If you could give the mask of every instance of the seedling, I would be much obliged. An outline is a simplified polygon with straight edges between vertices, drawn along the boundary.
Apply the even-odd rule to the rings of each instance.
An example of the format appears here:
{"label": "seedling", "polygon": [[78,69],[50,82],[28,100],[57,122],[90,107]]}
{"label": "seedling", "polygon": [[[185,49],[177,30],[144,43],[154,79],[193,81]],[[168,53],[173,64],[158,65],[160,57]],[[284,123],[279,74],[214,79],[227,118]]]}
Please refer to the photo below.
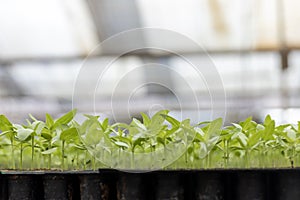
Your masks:
{"label": "seedling", "polygon": [[[170,144],[180,144],[186,147],[182,153],[182,157],[176,158],[172,164],[164,169],[175,168],[193,168],[197,169],[210,168],[254,168],[295,167],[299,166],[300,136],[300,121],[297,125],[291,124],[285,124],[276,126],[275,121],[268,115],[262,124],[257,123],[250,117],[243,121],[222,128],[222,118],[191,125],[189,119],[180,121],[170,116],[167,110],[159,111],[151,117],[141,112],[141,120],[133,118],[130,124],[120,123],[109,124],[109,119],[100,121],[98,116],[86,115],[86,120],[81,124],[73,120],[77,110],[73,110],[56,119],[47,113],[43,122],[30,115],[26,124],[13,124],[4,115],[0,115],[0,155],[5,155],[0,157],[0,169],[29,169],[37,169],[42,168],[66,170],[71,169],[84,170],[111,167],[138,169],[136,164],[142,163],[151,169],[153,164],[160,159],[164,160],[173,155],[174,147]],[[139,153],[147,153],[151,154],[151,159],[145,162]],[[159,150],[164,154],[162,158],[154,157]],[[100,163],[108,159],[108,163]],[[131,155],[124,159],[124,155]]]}

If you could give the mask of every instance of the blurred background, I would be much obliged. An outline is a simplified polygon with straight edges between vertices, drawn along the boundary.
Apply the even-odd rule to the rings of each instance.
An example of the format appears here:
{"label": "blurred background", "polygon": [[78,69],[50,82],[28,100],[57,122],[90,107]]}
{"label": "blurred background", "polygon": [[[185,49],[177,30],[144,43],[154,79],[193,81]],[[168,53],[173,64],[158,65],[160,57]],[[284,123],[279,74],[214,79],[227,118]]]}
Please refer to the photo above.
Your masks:
{"label": "blurred background", "polygon": [[[209,53],[222,79],[226,95],[226,121],[231,122],[243,119],[251,115],[260,122],[266,114],[271,114],[279,123],[300,121],[300,11],[300,1],[294,0],[189,0],[183,1],[175,0],[65,0],[0,0],[0,113],[5,113],[13,122],[22,122],[30,113],[42,119],[46,112],[57,116],[71,109],[74,83],[84,61],[101,68],[106,61],[116,56],[122,47],[135,43],[142,43],[152,39],[147,35],[140,35],[133,39],[124,41],[107,49],[97,49],[93,56],[85,60],[86,56],[101,42],[110,37],[121,32],[135,28],[152,27],[171,30],[187,36],[202,45]],[[111,117],[110,97],[113,84],[118,81],[119,76],[138,65],[149,63],[160,63],[182,70],[182,76],[191,83],[200,97],[201,117],[207,118],[211,102],[204,86],[193,81],[195,74],[184,70],[184,63],[173,54],[144,52],[132,52],[119,58],[109,76],[104,77],[100,100],[96,102],[97,112]],[[144,87],[135,94],[134,106],[130,111],[133,117],[142,111],[148,112],[152,109],[169,108],[175,114],[182,109],[191,118],[199,112],[191,106],[179,107],[174,94],[168,88],[158,87]],[[132,84],[142,83],[149,78],[164,79],[179,93],[186,93],[169,73],[150,73],[146,71],[139,71],[123,85],[124,89],[117,94],[119,108],[115,114],[122,118],[128,105],[127,92],[133,92],[125,89]],[[189,60],[199,64],[206,53],[175,41],[169,44],[170,49],[180,53]],[[85,106],[87,100],[83,91],[80,103],[75,105],[88,114],[94,111]],[[221,88],[213,88],[218,92]]]}

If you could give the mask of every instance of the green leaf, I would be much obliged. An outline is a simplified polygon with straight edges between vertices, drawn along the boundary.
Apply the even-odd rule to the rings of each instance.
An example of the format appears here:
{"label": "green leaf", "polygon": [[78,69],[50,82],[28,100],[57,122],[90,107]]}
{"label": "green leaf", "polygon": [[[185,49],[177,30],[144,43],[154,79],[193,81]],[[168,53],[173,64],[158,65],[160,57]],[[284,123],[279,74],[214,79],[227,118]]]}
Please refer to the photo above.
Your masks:
{"label": "green leaf", "polygon": [[263,125],[259,124],[257,124],[256,129],[257,131],[261,131],[266,129],[265,128]]}
{"label": "green leaf", "polygon": [[26,121],[29,127],[30,126],[32,125],[30,120],[26,119]]}
{"label": "green leaf", "polygon": [[32,125],[34,129],[34,132],[38,135],[40,135],[43,130],[45,126],[45,123],[41,121],[35,121]]}
{"label": "green leaf", "polygon": [[272,120],[270,115],[268,115],[265,117],[264,124],[266,126],[273,121],[274,120]]}
{"label": "green leaf", "polygon": [[222,119],[223,118],[218,118],[214,120],[210,123],[210,124],[207,132],[204,137],[205,139],[206,140],[207,140],[213,136],[218,135],[221,133],[221,129],[223,124]]}
{"label": "green leaf", "polygon": [[134,141],[133,146],[133,151],[136,147],[137,146],[141,146],[142,148],[142,142],[146,141],[145,140],[145,138],[138,138],[138,139]]}
{"label": "green leaf", "polygon": [[39,121],[31,114],[29,114],[29,117],[34,121]]}
{"label": "green leaf", "polygon": [[87,150],[86,146],[84,145],[82,145],[74,144],[73,147],[80,150]]}
{"label": "green leaf", "polygon": [[247,137],[244,133],[240,132],[237,134],[237,138],[242,147],[245,148],[247,147],[247,142],[248,138]]}
{"label": "green leaf", "polygon": [[108,128],[109,124],[109,119],[107,118],[105,118],[101,125],[102,125],[103,132],[104,130],[105,132]]}
{"label": "green leaf", "polygon": [[288,139],[292,140],[290,141],[295,141],[297,139],[296,132],[292,130],[287,130],[287,135]]}
{"label": "green leaf", "polygon": [[142,119],[143,119],[143,123],[147,128],[149,126],[151,121],[149,117],[144,113],[141,113]]}
{"label": "green leaf", "polygon": [[166,137],[168,137],[174,134],[175,135],[181,131],[183,130],[179,127],[175,127],[169,130],[166,130],[165,138]]}
{"label": "green leaf", "polygon": [[[89,132],[89,129],[93,126],[95,125],[96,127],[98,123],[98,118],[95,119],[93,118],[88,117],[90,118],[86,119],[80,126],[79,124],[75,123],[76,124],[78,125],[74,126],[78,129],[78,134],[83,135],[87,133],[85,132]],[[74,123],[74,122],[73,120],[73,125]]]}
{"label": "green leaf", "polygon": [[53,147],[55,148],[51,148],[47,150],[40,152],[44,155],[47,155],[52,154],[57,151],[57,147]]}
{"label": "green leaf", "polygon": [[112,125],[111,128],[120,128],[129,130],[130,128],[130,126],[128,124],[124,123],[116,123]]}
{"label": "green leaf", "polygon": [[269,140],[273,138],[273,134],[275,130],[275,122],[274,120],[270,120],[265,126],[265,131],[264,129],[263,136],[264,140]]}
{"label": "green leaf", "polygon": [[76,114],[77,110],[75,109],[73,110],[72,110],[59,118],[56,120],[55,121],[54,125],[52,126],[56,127],[62,125],[66,125],[70,122],[71,122],[74,117]]}
{"label": "green leaf", "polygon": [[163,144],[161,145],[165,145],[165,140],[161,137],[157,137],[156,139],[158,143]]}
{"label": "green leaf", "polygon": [[138,120],[135,118],[133,118],[132,121],[133,124],[137,127],[143,131],[146,131],[147,129],[144,124],[143,124]]}
{"label": "green leaf", "polygon": [[30,129],[18,129],[17,132],[16,138],[21,141],[25,141],[28,140],[31,135],[34,131]]}
{"label": "green leaf", "polygon": [[69,141],[73,139],[73,140],[77,139],[78,135],[77,129],[75,128],[70,128],[66,130],[62,132],[61,132],[60,136],[60,140],[65,141]]}
{"label": "green leaf", "polygon": [[200,142],[200,147],[198,155],[200,159],[201,157],[201,159],[207,156],[208,154],[208,150],[206,144],[202,142]]}
{"label": "green leaf", "polygon": [[160,129],[162,126],[165,120],[165,117],[162,115],[167,115],[169,111],[167,110],[162,110],[154,114],[149,125],[149,129],[154,130],[160,130]]}
{"label": "green leaf", "polygon": [[115,141],[114,143],[118,146],[120,147],[124,147],[129,148],[129,145],[127,143],[119,141]]}
{"label": "green leaf", "polygon": [[117,140],[123,142],[127,144],[130,144],[131,142],[132,141],[128,138],[124,137],[116,137]]}
{"label": "green leaf", "polygon": [[205,122],[201,122],[196,125],[199,126],[206,125],[210,123],[210,121],[203,121]]}
{"label": "green leaf", "polygon": [[243,129],[243,128],[240,124],[232,123],[233,126],[239,130],[237,131],[242,131]]}
{"label": "green leaf", "polygon": [[175,127],[179,127],[180,126],[180,122],[174,118],[168,115],[162,114],[162,116],[164,116],[167,121],[173,126]]}
{"label": "green leaf", "polygon": [[241,122],[240,123],[240,124],[242,128],[242,130],[247,130],[251,129],[251,128],[253,125],[252,117],[248,117],[248,118]]}
{"label": "green leaf", "polygon": [[54,121],[50,114],[46,113],[46,124],[48,128],[52,128],[53,124],[54,126]]}
{"label": "green leaf", "polygon": [[48,141],[50,141],[52,138],[52,136],[49,132],[48,130],[47,132],[45,131],[41,133],[41,136]]}
{"label": "green leaf", "polygon": [[256,134],[253,134],[249,137],[248,142],[248,146],[252,147],[258,145],[259,141],[260,141],[261,135],[258,133],[254,133]]}
{"label": "green leaf", "polygon": [[2,132],[1,131],[0,136],[2,136],[13,132],[10,130]]}
{"label": "green leaf", "polygon": [[93,123],[87,128],[84,135],[82,135],[82,137],[84,140],[85,144],[91,145],[93,146],[99,144],[102,139],[104,139],[105,135],[104,133],[97,123]]}
{"label": "green leaf", "polygon": [[12,130],[13,125],[12,124],[6,117],[7,116],[1,115],[0,116],[0,130],[4,132],[10,130]]}
{"label": "green leaf", "polygon": [[100,116],[97,115],[97,116],[86,114],[84,114],[84,116],[91,120],[98,120]]}

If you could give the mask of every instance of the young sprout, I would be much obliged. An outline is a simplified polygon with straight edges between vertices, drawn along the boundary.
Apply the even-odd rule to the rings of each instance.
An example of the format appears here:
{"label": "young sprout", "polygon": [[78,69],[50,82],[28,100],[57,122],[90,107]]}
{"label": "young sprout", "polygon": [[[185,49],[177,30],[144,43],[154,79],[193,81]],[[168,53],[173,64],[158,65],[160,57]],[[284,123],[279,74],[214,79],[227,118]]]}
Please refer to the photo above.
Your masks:
{"label": "young sprout", "polygon": [[288,159],[290,163],[290,165],[293,169],[295,166],[295,159],[297,158],[299,150],[300,150],[300,124],[298,121],[298,125],[293,125],[291,124],[283,129],[281,133],[281,144],[284,148],[284,151],[283,151],[285,155]]}
{"label": "young sprout", "polygon": [[195,139],[195,141],[199,143],[199,150],[198,157],[201,159],[205,158],[206,162],[206,166],[204,167],[209,168],[211,165],[211,157],[212,151],[216,148],[214,148],[217,144],[219,140],[221,131],[222,123],[223,123],[221,117],[210,122],[199,123],[198,126],[205,125],[203,128],[195,127],[196,134]]}
{"label": "young sprout", "polygon": [[236,128],[233,126],[227,126],[229,127],[225,127],[221,132],[220,137],[220,141],[218,145],[218,148],[223,152],[224,166],[226,168],[228,167],[229,163],[230,156],[231,152],[231,148],[230,148],[232,144],[233,140],[232,138],[235,133]]}
{"label": "young sprout", "polygon": [[15,137],[16,139],[20,144],[20,163],[19,165],[20,169],[23,169],[23,152],[26,147],[26,146],[30,146],[27,144],[30,140],[34,131],[33,130],[28,128],[24,128],[24,127],[19,125],[15,125],[13,126],[17,129],[17,133]]}
{"label": "young sprout", "polygon": [[[0,168],[16,169],[15,160],[19,161],[17,167],[22,170],[28,166],[32,169],[43,167],[50,169],[59,167],[63,170],[73,168],[86,170],[91,167],[94,171],[105,164],[110,167],[134,169],[147,167],[151,169],[159,163],[167,163],[176,155],[178,159],[170,165],[182,168],[215,168],[221,166],[226,167],[242,167],[246,168],[253,167],[295,167],[299,165],[300,137],[300,124],[287,124],[276,126],[274,120],[267,115],[263,123],[257,123],[250,117],[243,121],[223,128],[221,118],[208,122],[201,122],[195,126],[190,125],[190,119],[178,120],[170,116],[168,110],[163,110],[156,113],[151,117],[141,112],[141,120],[133,118],[130,124],[120,123],[110,124],[107,118],[102,121],[99,120],[99,116],[86,115],[86,119],[82,124],[73,120],[77,110],[73,110],[56,119],[47,113],[45,122],[38,120],[31,115],[26,125],[12,124],[4,115],[0,115]],[[150,157],[145,160],[142,153],[149,153]],[[154,155],[158,155],[159,160],[154,160]],[[97,162],[97,158],[104,163]],[[199,161],[203,166],[197,165]],[[177,156],[178,151],[182,154]]]}
{"label": "young sprout", "polygon": [[31,115],[29,115],[33,122],[31,123],[28,119],[27,121],[28,125],[24,127],[26,127],[28,129],[32,130],[31,134],[30,135],[31,158],[31,169],[35,168],[34,167],[34,158],[35,148],[40,148],[40,146],[36,146],[35,141],[37,136],[39,139],[41,136],[41,134],[45,126],[45,123],[39,120],[38,120]]}
{"label": "young sprout", "polygon": [[233,140],[237,140],[238,144],[235,145],[231,147],[232,150],[239,151],[243,153],[244,161],[243,160],[244,167],[249,168],[251,164],[250,162],[250,158],[254,151],[258,150],[258,146],[260,145],[261,141],[261,136],[262,136],[260,131],[264,127],[260,126],[256,126],[258,125],[253,121],[251,117],[250,117],[243,121],[238,124],[233,123],[234,128],[233,131],[234,133],[232,137]]}
{"label": "young sprout", "polygon": [[0,136],[6,136],[8,137],[10,141],[11,151],[12,169],[15,169],[15,156],[14,154],[15,144],[14,144],[16,132],[14,127],[12,123],[3,115],[0,115],[0,129],[2,132],[1,131]]}

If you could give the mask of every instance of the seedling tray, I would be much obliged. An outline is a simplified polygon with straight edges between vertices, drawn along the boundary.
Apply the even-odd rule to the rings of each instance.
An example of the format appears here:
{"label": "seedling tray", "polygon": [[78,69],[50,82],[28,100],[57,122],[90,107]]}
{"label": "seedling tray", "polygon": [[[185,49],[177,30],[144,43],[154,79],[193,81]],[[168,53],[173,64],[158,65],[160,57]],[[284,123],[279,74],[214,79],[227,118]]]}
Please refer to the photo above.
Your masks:
{"label": "seedling tray", "polygon": [[4,200],[8,199],[12,200],[27,199],[50,200],[59,199],[63,200],[90,199],[117,200],[122,199],[127,200],[133,200],[137,199],[146,200],[169,200],[173,199],[184,200],[264,200],[296,200],[300,199],[300,168],[292,169],[222,169],[200,170],[165,170],[149,172],[125,172],[109,169],[101,169],[97,171],[1,171],[0,178],[0,199]]}

